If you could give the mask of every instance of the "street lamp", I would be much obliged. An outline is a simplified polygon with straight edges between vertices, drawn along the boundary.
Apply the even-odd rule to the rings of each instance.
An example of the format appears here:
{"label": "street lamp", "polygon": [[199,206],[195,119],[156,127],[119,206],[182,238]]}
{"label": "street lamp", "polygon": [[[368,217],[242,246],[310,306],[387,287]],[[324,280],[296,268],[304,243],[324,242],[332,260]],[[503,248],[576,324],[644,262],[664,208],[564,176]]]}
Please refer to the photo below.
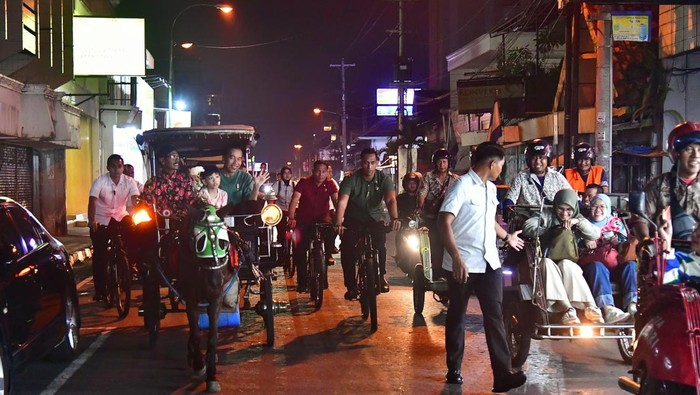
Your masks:
{"label": "street lamp", "polygon": [[334,112],[322,109],[317,107],[313,109],[313,113],[318,116],[322,113],[327,113],[335,115],[341,117],[341,134],[342,156],[342,171],[346,171],[347,161],[347,134],[346,130],[347,128],[346,124],[347,116],[344,106],[341,114]]}
{"label": "street lamp", "polygon": [[197,7],[211,7],[216,8],[225,14],[231,13],[234,9],[230,6],[222,4],[218,5],[212,4],[191,4],[184,8],[176,15],[171,24],[170,29],[169,67],[168,78],[169,85],[168,86],[168,119],[167,126],[171,127],[172,122],[171,113],[173,109],[173,66],[174,28],[177,21],[182,14],[188,10]]}

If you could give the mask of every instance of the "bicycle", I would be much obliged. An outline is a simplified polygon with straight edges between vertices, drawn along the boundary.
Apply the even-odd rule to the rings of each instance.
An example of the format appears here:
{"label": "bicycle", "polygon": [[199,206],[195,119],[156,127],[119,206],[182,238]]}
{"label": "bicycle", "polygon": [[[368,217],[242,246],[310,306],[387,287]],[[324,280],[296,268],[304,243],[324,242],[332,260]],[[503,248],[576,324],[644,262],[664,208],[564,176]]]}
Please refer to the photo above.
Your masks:
{"label": "bicycle", "polygon": [[[367,229],[360,231],[356,231],[347,229],[344,231],[349,231],[357,233],[360,237],[354,249],[360,252],[356,261],[357,266],[356,281],[362,316],[362,320],[370,319],[370,328],[372,332],[376,331],[378,326],[377,313],[377,295],[381,292],[380,285],[379,258],[379,249],[373,248],[372,235]],[[384,230],[388,232],[392,229],[384,227]]]}
{"label": "bicycle", "polygon": [[131,303],[131,296],[132,276],[131,269],[122,236],[123,231],[128,229],[128,224],[111,219],[107,229],[108,238],[107,281],[107,293],[105,301],[108,308],[112,307],[116,307],[119,319],[123,319],[128,315]]}
{"label": "bicycle", "polygon": [[325,248],[324,248],[326,232],[333,228],[333,225],[329,223],[314,223],[311,228],[314,235],[310,242],[308,258],[307,257],[308,277],[308,285],[311,301],[314,302],[316,309],[321,309],[323,302],[323,296],[324,290],[327,286],[327,273],[325,261]]}

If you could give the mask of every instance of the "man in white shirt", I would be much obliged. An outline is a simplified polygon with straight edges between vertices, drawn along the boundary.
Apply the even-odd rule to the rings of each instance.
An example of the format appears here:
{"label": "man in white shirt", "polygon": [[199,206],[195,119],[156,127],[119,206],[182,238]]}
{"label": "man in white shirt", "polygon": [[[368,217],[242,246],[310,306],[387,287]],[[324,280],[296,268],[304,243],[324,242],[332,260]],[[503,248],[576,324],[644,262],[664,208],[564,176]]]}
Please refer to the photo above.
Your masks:
{"label": "man in white shirt", "polygon": [[93,278],[95,290],[94,301],[104,300],[106,293],[106,279],[108,234],[106,228],[112,218],[120,222],[127,214],[127,202],[131,199],[131,204],[135,204],[139,192],[135,182],[129,177],[123,174],[124,170],[124,161],[120,155],[113,154],[107,158],[107,168],[108,172],[97,178],[93,183],[90,192],[88,211],[88,220],[94,253],[92,259]]}
{"label": "man in white shirt", "polygon": [[494,143],[488,142],[479,145],[472,156],[472,169],[459,179],[447,193],[438,215],[438,225],[446,251],[443,260],[443,269],[447,270],[449,304],[446,320],[446,358],[448,370],[446,380],[448,384],[462,384],[461,368],[464,350],[465,315],[470,292],[475,292],[481,306],[487,343],[494,379],[493,392],[504,392],[522,385],[526,380],[524,373],[512,371],[510,348],[505,333],[502,310],[503,287],[501,266],[496,245],[496,236],[513,248],[520,251],[525,244],[518,236],[521,231],[509,234],[495,221],[498,203],[496,186],[491,181],[500,176],[506,156],[502,147]]}

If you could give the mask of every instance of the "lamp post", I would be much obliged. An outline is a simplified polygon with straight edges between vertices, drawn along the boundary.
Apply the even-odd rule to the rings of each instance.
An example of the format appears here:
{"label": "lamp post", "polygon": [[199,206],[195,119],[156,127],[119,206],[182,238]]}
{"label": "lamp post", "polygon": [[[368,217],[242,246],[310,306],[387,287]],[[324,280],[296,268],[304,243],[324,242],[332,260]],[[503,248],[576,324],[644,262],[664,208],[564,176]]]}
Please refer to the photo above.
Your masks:
{"label": "lamp post", "polygon": [[341,134],[342,156],[342,171],[346,171],[347,161],[347,124],[346,126],[347,115],[344,110],[344,105],[342,114],[322,109],[317,107],[313,109],[314,115],[319,115],[322,113],[327,113],[335,115],[341,117]]}
{"label": "lamp post", "polygon": [[176,15],[171,24],[170,29],[169,67],[168,74],[168,104],[167,127],[172,127],[172,118],[171,113],[173,109],[173,80],[174,76],[173,65],[174,29],[175,25],[181,15],[190,9],[197,7],[211,7],[219,9],[222,13],[228,14],[234,10],[231,6],[220,4],[221,5],[209,4],[191,4],[184,8]]}
{"label": "lamp post", "polygon": [[295,151],[297,152],[296,156],[296,160],[300,179],[302,176],[302,163],[300,151],[303,146],[300,144],[296,144],[292,147],[297,150]]}

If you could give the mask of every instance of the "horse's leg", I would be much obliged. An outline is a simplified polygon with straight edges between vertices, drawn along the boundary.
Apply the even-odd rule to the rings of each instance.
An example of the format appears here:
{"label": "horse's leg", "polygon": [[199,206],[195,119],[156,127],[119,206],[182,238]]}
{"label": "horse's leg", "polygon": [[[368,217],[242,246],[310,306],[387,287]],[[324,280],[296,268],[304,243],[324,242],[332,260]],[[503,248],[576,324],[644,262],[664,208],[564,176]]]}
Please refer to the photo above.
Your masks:
{"label": "horse's leg", "polygon": [[204,372],[205,367],[204,365],[203,356],[200,347],[200,340],[201,336],[198,324],[198,304],[196,303],[196,299],[191,299],[187,299],[186,310],[189,327],[188,356],[188,362],[197,376],[201,376]]}
{"label": "horse's leg", "polygon": [[220,287],[218,290],[218,295],[211,295],[216,297],[211,298],[207,311],[210,324],[208,332],[207,353],[207,392],[219,392],[221,389],[220,385],[216,378],[217,368],[216,366],[218,337],[218,322],[221,309],[223,291]]}

